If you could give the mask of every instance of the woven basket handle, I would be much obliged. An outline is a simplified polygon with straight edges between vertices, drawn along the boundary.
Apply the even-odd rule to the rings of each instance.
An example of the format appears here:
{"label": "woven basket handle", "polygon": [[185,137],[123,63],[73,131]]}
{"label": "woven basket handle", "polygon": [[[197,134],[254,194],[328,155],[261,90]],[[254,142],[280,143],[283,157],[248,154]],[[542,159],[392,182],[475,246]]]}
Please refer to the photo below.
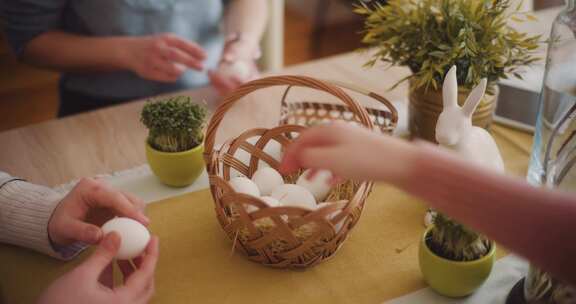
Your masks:
{"label": "woven basket handle", "polygon": [[306,87],[326,92],[334,96],[340,100],[350,108],[352,113],[358,116],[360,123],[369,129],[373,129],[373,124],[367,111],[359,104],[340,88],[332,84],[313,78],[305,76],[295,76],[288,75],[284,76],[275,76],[258,79],[244,84],[225,98],[216,110],[211,118],[207,128],[205,143],[205,152],[204,154],[207,164],[210,163],[210,157],[213,151],[217,130],[226,113],[236,102],[245,96],[257,90],[269,87],[284,85]]}
{"label": "woven basket handle", "polygon": [[356,86],[338,81],[333,80],[327,81],[333,84],[347,89],[370,97],[376,100],[385,106],[391,111],[392,116],[391,121],[396,125],[398,121],[398,114],[397,110],[388,99],[378,94]]}
{"label": "woven basket handle", "polygon": [[[396,109],[389,100],[382,96],[378,94],[356,86],[342,82],[334,80],[323,80],[323,81],[336,86],[370,97],[376,100],[385,106],[390,112],[392,116],[391,120],[395,126],[398,122],[398,113]],[[289,92],[292,87],[293,86],[289,86],[283,94],[281,104],[283,108],[287,107],[287,102],[286,100]]]}

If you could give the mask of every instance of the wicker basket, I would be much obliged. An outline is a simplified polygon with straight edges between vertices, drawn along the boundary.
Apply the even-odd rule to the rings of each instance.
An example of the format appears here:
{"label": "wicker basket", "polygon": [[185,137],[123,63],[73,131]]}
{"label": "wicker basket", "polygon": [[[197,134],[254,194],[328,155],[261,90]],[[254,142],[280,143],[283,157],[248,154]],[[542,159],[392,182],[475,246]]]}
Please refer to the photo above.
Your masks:
{"label": "wicker basket", "polygon": [[[339,86],[304,76],[276,76],[256,80],[243,85],[225,99],[215,112],[208,125],[205,146],[205,157],[212,195],[214,199],[216,215],[222,227],[233,243],[234,248],[243,252],[250,260],[269,266],[281,268],[304,268],[314,265],[331,256],[335,253],[359,219],[365,201],[372,187],[372,182],[347,181],[333,188],[327,199],[328,203],[315,210],[293,207],[277,207],[271,208],[258,198],[233,191],[228,182],[232,168],[249,178],[263,162],[276,169],[279,165],[279,160],[266,153],[264,147],[270,142],[276,142],[283,148],[290,144],[296,134],[306,129],[306,125],[338,120],[355,122],[369,128],[376,128],[387,133],[392,132],[397,122],[397,113],[393,106],[384,98],[378,95],[346,86],[346,88],[371,97],[383,103],[387,110],[371,109],[364,109],[343,90]],[[282,112],[279,126],[271,129],[262,128],[247,130],[239,136],[225,142],[219,150],[214,149],[216,131],[225,114],[238,100],[254,91],[273,86],[287,86],[282,98]],[[286,97],[293,86],[310,88],[328,93],[342,101],[346,106],[313,102],[286,103]],[[236,153],[240,148],[251,155],[247,165],[235,157]],[[285,182],[294,183],[300,173],[284,176]],[[256,142],[249,142],[256,136],[260,136]],[[249,205],[251,212],[246,211]]]}

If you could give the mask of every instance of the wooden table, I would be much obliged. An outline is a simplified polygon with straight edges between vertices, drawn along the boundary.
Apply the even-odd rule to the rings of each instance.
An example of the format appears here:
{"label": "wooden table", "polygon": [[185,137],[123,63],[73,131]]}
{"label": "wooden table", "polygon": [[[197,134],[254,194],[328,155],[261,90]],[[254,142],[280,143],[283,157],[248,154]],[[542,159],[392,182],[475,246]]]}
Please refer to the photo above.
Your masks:
{"label": "wooden table", "polygon": [[[108,173],[133,167],[145,163],[144,146],[146,131],[139,121],[139,114],[144,103],[143,100],[62,119],[51,121],[0,133],[0,169],[35,183],[53,186],[86,176]],[[392,91],[388,90],[396,80],[408,74],[405,68],[394,68],[386,70],[382,68],[365,69],[361,66],[367,58],[355,53],[350,53],[287,68],[278,74],[298,74],[340,81],[361,86],[384,96],[393,101],[401,101],[406,99],[407,85],[402,85]],[[228,138],[250,126],[269,126],[277,121],[279,110],[278,102],[274,100],[267,100],[265,96],[252,96],[241,103],[230,112],[221,128],[222,138]],[[497,140],[501,143],[507,137],[518,143],[516,147],[526,152],[530,149],[530,135],[523,133],[495,126]],[[218,99],[210,88],[202,88],[184,93],[198,100],[204,100],[213,108]],[[517,174],[523,174],[526,169],[526,158],[521,159],[506,159],[508,168]],[[372,103],[361,96],[353,96],[365,104]],[[507,146],[500,145],[505,150]]]}
{"label": "wooden table", "polygon": [[[416,260],[417,248],[415,244],[422,232],[422,218],[425,207],[409,195],[385,185],[378,185],[369,199],[361,221],[353,234],[335,258],[305,272],[278,271],[248,262],[238,255],[229,255],[230,243],[226,240],[214,218],[209,192],[205,190],[150,206],[149,211],[154,218],[152,231],[162,238],[161,259],[157,273],[157,295],[154,301],[165,303],[222,303],[221,298],[239,303],[255,303],[253,295],[259,292],[262,299],[274,299],[276,294],[286,293],[281,303],[331,301],[335,303],[374,303],[400,296],[423,287]],[[0,133],[0,169],[35,183],[53,186],[78,178],[127,169],[145,163],[144,146],[146,131],[138,120],[143,100],[89,113]],[[406,101],[407,85],[402,85],[392,91],[387,91],[396,80],[408,75],[408,70],[401,68],[385,69],[377,68],[367,70],[361,67],[367,57],[350,53],[287,68],[280,74],[299,74],[355,84],[398,102]],[[27,303],[61,273],[73,268],[81,259],[68,263],[62,263],[32,252],[11,246],[0,245],[0,285],[5,284],[18,303]],[[265,93],[251,96],[236,106],[228,115],[221,126],[218,141],[233,136],[249,127],[275,125],[279,116],[278,101]],[[503,156],[507,171],[512,174],[522,176],[526,175],[532,136],[525,133],[496,125],[491,129]],[[525,30],[547,34],[551,18],[557,14],[557,9],[539,12],[540,24],[528,24]],[[215,94],[208,88],[184,92],[198,100],[205,100],[213,108],[217,101]],[[374,105],[368,100],[360,96],[353,96],[366,105]],[[347,283],[347,289],[334,282],[334,278]],[[237,288],[240,281],[253,289]],[[296,290],[303,285],[311,287],[304,290]]]}
{"label": "wooden table", "polygon": [[[370,197],[358,226],[335,258],[307,271],[300,272],[275,270],[246,261],[240,254],[230,255],[231,242],[226,239],[215,219],[210,195],[207,189],[153,204],[147,210],[152,219],[151,231],[162,239],[160,260],[156,276],[157,293],[153,303],[221,303],[228,300],[237,303],[255,303],[260,299],[270,303],[312,302],[349,303],[377,303],[412,292],[424,287],[417,265],[417,241],[423,230],[422,221],[426,206],[407,194],[386,185],[378,185]],[[143,102],[136,102],[73,117],[0,133],[0,168],[34,182],[53,186],[77,178],[126,169],[145,163],[144,148],[145,130],[138,121]],[[0,285],[5,285],[4,295],[16,303],[29,303],[52,281],[80,263],[87,253],[69,263],[64,263],[33,252],[12,246],[0,245],[0,270]],[[346,54],[286,69],[281,73],[299,74],[332,79],[362,86],[395,101],[403,101],[406,95],[406,85],[392,91],[387,90],[396,80],[406,75],[407,71],[401,68],[364,70],[361,66],[365,59],[356,54]],[[220,141],[253,126],[269,126],[276,123],[279,115],[279,100],[270,98],[274,92],[262,92],[243,100],[226,117],[220,130]],[[513,174],[524,175],[528,164],[531,135],[498,126],[493,126],[493,132],[500,148],[508,171]],[[197,99],[204,99],[212,106],[217,100],[211,89],[199,89],[185,93]],[[354,96],[365,105],[373,102],[361,96]]]}
{"label": "wooden table", "polygon": [[[147,132],[139,120],[139,116],[144,100],[130,103],[58,120],[51,121],[0,133],[0,141],[2,145],[0,152],[0,169],[33,182],[52,186],[85,176],[89,176],[126,169],[145,163],[145,158],[143,145]],[[361,85],[394,100],[401,99],[405,96],[405,86],[391,92],[386,92],[396,78],[408,72],[400,68],[384,72],[379,69],[365,70],[360,66],[365,60],[354,54],[347,54],[288,68],[280,73],[285,74],[299,74],[348,82]],[[232,119],[227,120],[222,127],[227,136],[232,136],[239,126],[256,125],[267,125],[275,122],[279,111],[277,101],[263,102],[256,96],[238,105],[229,115]],[[183,92],[197,100],[204,100],[213,108],[218,98],[210,88],[205,88]]]}
{"label": "wooden table", "polygon": [[[140,101],[59,120],[52,121],[0,133],[0,169],[37,183],[53,186],[81,177],[127,169],[145,162],[143,143],[147,133],[138,120],[143,101]],[[391,100],[406,100],[407,85],[403,85],[392,91],[387,91],[396,80],[409,74],[405,68],[396,68],[385,70],[383,68],[365,69],[361,67],[367,58],[355,53],[350,53],[290,67],[279,73],[286,74],[300,74],[346,82],[359,85],[384,96]],[[232,136],[242,126],[253,124],[270,124],[275,122],[277,113],[273,105],[260,104],[254,108],[255,99],[239,105],[232,114],[232,121],[225,122],[222,128],[225,136]],[[552,21],[561,9],[557,7],[535,12],[538,22],[511,23],[517,30],[534,34],[541,34],[544,40],[549,34]],[[494,130],[500,147],[505,150],[512,146],[526,153],[530,148],[531,137],[523,133],[496,126]],[[506,159],[506,151],[503,151],[508,171],[524,176],[527,164],[527,157]],[[185,92],[197,99],[203,99],[213,106],[217,98],[209,88]],[[515,143],[510,146],[505,143]]]}

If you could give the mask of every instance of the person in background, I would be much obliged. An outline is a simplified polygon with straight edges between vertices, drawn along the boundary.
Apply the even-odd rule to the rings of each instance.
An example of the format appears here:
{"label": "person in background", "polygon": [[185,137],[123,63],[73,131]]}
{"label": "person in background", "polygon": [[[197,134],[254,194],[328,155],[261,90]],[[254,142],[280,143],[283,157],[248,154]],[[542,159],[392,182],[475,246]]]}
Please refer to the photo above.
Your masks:
{"label": "person in background", "polygon": [[576,229],[576,196],[565,192],[533,187],[521,179],[497,174],[430,144],[409,142],[389,136],[381,135],[360,127],[340,123],[314,127],[302,133],[285,153],[280,169],[285,175],[301,168],[328,169],[338,176],[352,179],[382,181],[396,186],[427,201],[432,207],[494,240],[509,249],[525,257],[543,270],[568,283],[576,286],[576,244],[573,240]]}
{"label": "person in background", "polygon": [[124,285],[112,289],[112,269],[111,264],[120,244],[120,237],[115,232],[104,235],[100,228],[101,224],[115,216],[129,217],[145,225],[149,225],[149,220],[143,213],[144,203],[133,195],[116,191],[100,181],[85,177],[63,198],[52,189],[29,183],[0,171],[0,242],[29,248],[62,260],[69,260],[76,256],[89,244],[98,244],[96,250],[82,263],[73,270],[57,279],[41,295],[38,302],[44,304],[55,303],[62,304],[83,303],[88,304],[95,303],[147,303],[154,293],[154,274],[158,256],[158,237],[152,237],[143,255],[134,260],[135,268],[127,261],[117,261],[124,275]]}
{"label": "person in background", "polygon": [[219,72],[219,65],[235,61],[243,61],[250,66],[250,79],[259,74],[255,62],[260,53],[259,43],[267,21],[267,0],[94,0],[78,1],[56,0],[0,0],[0,15],[7,39],[19,59],[34,66],[56,70],[63,73],[59,84],[60,102],[59,116],[64,116],[136,99],[212,84],[219,93],[225,94],[247,80]]}

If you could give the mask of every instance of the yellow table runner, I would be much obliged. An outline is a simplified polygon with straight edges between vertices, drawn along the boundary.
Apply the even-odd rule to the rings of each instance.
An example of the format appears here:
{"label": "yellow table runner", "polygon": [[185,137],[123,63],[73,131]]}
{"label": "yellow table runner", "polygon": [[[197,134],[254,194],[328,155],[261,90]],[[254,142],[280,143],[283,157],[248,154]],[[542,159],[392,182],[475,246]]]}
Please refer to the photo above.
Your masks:
{"label": "yellow table runner", "polygon": [[[333,258],[307,270],[301,271],[272,269],[250,262],[238,253],[231,254],[231,244],[216,221],[211,195],[208,190],[191,193],[149,205],[148,213],[152,221],[151,231],[160,237],[160,259],[156,275],[157,291],[152,303],[379,303],[425,287],[418,268],[417,253],[418,241],[423,231],[424,205],[405,193],[386,185],[377,185],[369,197],[361,219],[341,249]],[[0,245],[0,284],[7,304],[31,303],[50,282],[79,263],[87,253],[69,263],[64,263],[31,251],[7,245]],[[495,135],[500,146],[509,171],[519,174],[525,171],[528,157],[529,136],[499,127]]]}

